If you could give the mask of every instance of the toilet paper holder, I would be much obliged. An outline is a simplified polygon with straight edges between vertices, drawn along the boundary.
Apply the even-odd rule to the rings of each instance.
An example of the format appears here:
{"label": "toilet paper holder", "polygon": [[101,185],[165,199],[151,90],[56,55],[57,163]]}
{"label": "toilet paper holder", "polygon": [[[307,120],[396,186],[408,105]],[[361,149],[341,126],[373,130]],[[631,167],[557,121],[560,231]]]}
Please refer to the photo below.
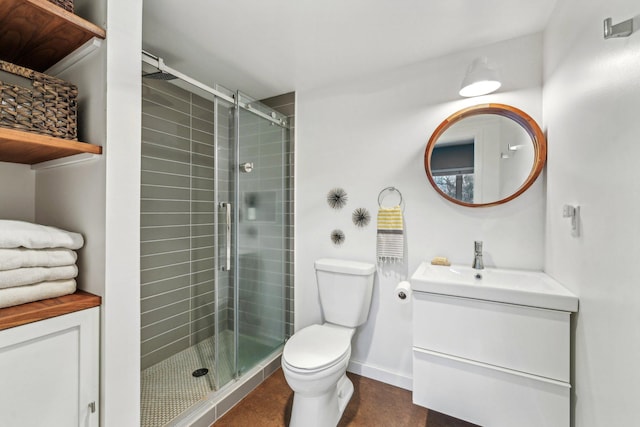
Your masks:
{"label": "toilet paper holder", "polygon": [[412,294],[411,286],[408,281],[402,281],[396,285],[394,292],[396,298],[397,297],[400,303],[404,304],[408,302]]}

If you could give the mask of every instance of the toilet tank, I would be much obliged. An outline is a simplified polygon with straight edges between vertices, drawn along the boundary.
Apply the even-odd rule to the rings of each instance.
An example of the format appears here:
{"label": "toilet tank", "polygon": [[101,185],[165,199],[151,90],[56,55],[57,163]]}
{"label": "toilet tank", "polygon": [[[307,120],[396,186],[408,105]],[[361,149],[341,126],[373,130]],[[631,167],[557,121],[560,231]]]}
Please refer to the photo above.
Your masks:
{"label": "toilet tank", "polygon": [[319,291],[320,301],[325,320],[330,323],[353,328],[363,324],[367,320],[371,301],[375,271],[375,264],[335,259],[320,259],[315,262],[316,277]]}

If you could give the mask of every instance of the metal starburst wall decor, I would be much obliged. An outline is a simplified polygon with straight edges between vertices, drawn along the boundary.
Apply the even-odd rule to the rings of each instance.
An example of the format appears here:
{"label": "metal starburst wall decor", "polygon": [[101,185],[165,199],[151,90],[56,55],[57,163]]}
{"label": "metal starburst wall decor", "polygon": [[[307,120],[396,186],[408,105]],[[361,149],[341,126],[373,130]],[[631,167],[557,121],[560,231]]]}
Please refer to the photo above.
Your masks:
{"label": "metal starburst wall decor", "polygon": [[345,236],[344,232],[338,229],[331,231],[331,241],[337,246],[341,245],[345,240]]}
{"label": "metal starburst wall decor", "polygon": [[358,208],[353,211],[352,216],[352,221],[356,226],[361,228],[367,226],[371,220],[371,216],[368,210],[364,208]]}
{"label": "metal starburst wall decor", "polygon": [[346,205],[348,198],[347,194],[345,190],[341,188],[334,188],[329,191],[327,195],[327,202],[331,208],[336,209],[340,209]]}

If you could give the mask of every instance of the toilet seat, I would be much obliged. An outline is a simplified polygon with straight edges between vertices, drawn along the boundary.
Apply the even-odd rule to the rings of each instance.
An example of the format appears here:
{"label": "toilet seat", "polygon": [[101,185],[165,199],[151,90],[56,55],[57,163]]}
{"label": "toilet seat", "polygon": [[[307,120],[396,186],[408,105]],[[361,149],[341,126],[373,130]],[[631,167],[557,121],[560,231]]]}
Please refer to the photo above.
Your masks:
{"label": "toilet seat", "polygon": [[297,332],[289,339],[285,345],[282,357],[288,368],[301,373],[312,373],[327,369],[341,362],[350,356],[350,348],[353,329],[327,324],[322,325],[312,325]]}

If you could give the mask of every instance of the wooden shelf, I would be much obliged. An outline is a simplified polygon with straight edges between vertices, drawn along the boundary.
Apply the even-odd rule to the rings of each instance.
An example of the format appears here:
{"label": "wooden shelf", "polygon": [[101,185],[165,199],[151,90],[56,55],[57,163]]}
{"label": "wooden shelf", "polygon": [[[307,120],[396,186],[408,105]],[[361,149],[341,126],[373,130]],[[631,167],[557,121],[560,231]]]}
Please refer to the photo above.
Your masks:
{"label": "wooden shelf", "polygon": [[105,30],[55,5],[47,0],[1,0],[0,5],[0,59],[42,72],[49,68],[94,37],[103,39],[107,36]]}
{"label": "wooden shelf", "polygon": [[73,294],[19,305],[0,309],[0,330],[6,329],[74,312],[99,306],[101,305],[101,297],[82,291],[77,291]]}
{"label": "wooden shelf", "polygon": [[82,142],[67,140],[39,134],[4,128],[0,128],[0,161],[7,162],[27,164],[31,165],[82,153],[98,154],[102,154],[102,147]]}

